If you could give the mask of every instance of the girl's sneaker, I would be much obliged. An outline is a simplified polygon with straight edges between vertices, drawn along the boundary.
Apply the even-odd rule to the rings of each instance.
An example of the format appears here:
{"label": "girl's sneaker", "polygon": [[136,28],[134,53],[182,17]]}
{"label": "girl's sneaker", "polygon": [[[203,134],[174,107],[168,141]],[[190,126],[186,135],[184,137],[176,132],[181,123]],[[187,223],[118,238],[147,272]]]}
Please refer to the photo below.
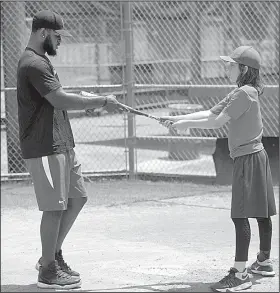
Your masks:
{"label": "girl's sneaker", "polygon": [[252,282],[250,281],[249,274],[248,275],[246,268],[243,272],[239,272],[236,268],[230,268],[229,274],[223,278],[223,279],[211,286],[212,291],[225,292],[234,292],[247,289],[251,287],[252,286]]}
{"label": "girl's sneaker", "polygon": [[272,263],[270,259],[267,259],[261,262],[257,259],[250,267],[250,271],[253,273],[258,274],[263,276],[267,276],[271,277],[275,276],[275,272],[274,272]]}

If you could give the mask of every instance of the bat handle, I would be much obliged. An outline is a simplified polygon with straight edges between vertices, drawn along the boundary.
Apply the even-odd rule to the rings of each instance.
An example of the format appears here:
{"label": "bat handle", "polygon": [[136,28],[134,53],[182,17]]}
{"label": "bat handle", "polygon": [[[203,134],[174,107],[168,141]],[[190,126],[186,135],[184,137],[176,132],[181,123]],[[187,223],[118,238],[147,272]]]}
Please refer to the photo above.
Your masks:
{"label": "bat handle", "polygon": [[[156,119],[161,123],[165,123],[163,122],[168,121],[166,119],[158,118],[156,116]],[[168,120],[170,124],[170,126],[174,124],[174,121],[172,121]]]}
{"label": "bat handle", "polygon": [[148,117],[156,120],[160,122],[161,121],[160,118],[152,115],[148,115],[150,116],[146,116]]}

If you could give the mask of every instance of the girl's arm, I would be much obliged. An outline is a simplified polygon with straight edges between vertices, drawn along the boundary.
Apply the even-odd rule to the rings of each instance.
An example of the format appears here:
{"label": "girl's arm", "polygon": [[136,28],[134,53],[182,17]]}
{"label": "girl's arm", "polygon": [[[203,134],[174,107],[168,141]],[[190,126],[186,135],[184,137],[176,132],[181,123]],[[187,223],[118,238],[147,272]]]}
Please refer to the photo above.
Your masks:
{"label": "girl's arm", "polygon": [[206,110],[204,111],[200,111],[188,114],[173,116],[164,116],[158,117],[163,121],[167,120],[175,122],[181,120],[194,120],[203,119],[207,119],[212,115],[213,115],[211,111],[210,110]]}
{"label": "girl's arm", "polygon": [[186,130],[189,128],[213,129],[216,129],[221,127],[231,119],[226,112],[222,112],[218,115],[216,115],[210,112],[211,114],[206,118],[199,119],[195,120],[185,120],[187,119],[180,120],[172,124],[172,127],[176,128],[177,130],[182,131]]}

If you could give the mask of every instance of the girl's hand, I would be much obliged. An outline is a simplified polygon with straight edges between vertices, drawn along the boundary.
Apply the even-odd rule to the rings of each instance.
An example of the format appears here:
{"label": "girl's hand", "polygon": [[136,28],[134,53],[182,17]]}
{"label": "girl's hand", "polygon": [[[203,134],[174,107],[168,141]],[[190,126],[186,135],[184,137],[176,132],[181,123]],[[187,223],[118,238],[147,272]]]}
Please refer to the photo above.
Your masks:
{"label": "girl's hand", "polygon": [[168,128],[171,128],[174,122],[170,120],[162,120],[160,117],[161,121],[160,119],[160,124]]}

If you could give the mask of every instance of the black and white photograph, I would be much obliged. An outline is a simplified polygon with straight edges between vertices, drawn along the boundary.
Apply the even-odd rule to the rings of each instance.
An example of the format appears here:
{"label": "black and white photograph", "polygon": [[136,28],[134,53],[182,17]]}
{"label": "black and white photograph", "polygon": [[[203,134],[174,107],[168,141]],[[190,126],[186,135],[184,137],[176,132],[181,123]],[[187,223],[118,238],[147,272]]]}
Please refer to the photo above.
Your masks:
{"label": "black and white photograph", "polygon": [[1,282],[1,292],[54,292],[58,291],[101,292],[279,292],[279,137],[280,1],[208,0],[92,1],[26,1],[1,1]]}

